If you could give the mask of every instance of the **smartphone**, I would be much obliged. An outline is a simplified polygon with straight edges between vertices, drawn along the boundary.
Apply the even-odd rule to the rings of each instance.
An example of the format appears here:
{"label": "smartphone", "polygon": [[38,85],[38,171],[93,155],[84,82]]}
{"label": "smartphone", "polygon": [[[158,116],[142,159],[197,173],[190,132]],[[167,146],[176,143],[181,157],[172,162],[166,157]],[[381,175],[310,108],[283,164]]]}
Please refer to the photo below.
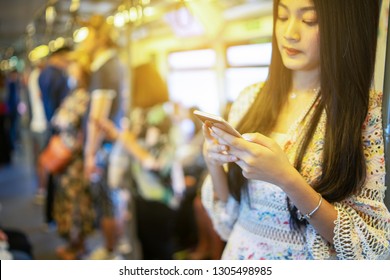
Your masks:
{"label": "smartphone", "polygon": [[234,128],[225,120],[221,117],[216,115],[204,112],[197,110],[196,110],[192,113],[197,117],[203,122],[208,121],[212,124],[211,125],[223,130],[228,133],[236,137],[242,137],[240,133]]}

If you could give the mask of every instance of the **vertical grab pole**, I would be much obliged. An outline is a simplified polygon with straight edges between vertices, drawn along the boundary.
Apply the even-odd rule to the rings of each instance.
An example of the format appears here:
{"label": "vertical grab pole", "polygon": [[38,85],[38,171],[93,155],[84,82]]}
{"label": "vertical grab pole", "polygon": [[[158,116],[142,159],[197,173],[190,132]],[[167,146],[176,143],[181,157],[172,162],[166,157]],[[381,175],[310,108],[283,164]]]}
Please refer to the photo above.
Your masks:
{"label": "vertical grab pole", "polygon": [[[384,130],[385,150],[386,174],[385,184],[388,188],[386,192],[385,203],[388,209],[390,209],[390,35],[388,31],[387,36],[387,42],[386,51],[384,80],[383,97],[383,126]],[[390,16],[388,19],[389,23],[388,26],[390,26]]]}

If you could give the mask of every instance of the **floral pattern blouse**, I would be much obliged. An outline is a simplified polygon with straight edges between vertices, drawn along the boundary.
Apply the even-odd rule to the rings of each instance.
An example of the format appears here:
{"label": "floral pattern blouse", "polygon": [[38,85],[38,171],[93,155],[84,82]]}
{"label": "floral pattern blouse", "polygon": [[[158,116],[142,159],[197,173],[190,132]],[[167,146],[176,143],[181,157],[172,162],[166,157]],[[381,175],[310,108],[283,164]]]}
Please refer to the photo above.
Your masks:
{"label": "floral pattern blouse", "polygon": [[53,215],[57,225],[57,230],[59,234],[67,240],[71,240],[78,236],[83,236],[84,238],[93,232],[95,226],[96,216],[93,205],[90,185],[85,179],[83,171],[82,143],[80,135],[82,128],[82,119],[87,109],[89,98],[89,93],[82,89],[77,89],[65,98],[53,117],[52,123],[56,128],[65,144],[73,150],[72,160],[62,172],[56,176],[58,186],[55,193]]}
{"label": "floral pattern blouse", "polygon": [[[291,230],[289,221],[290,215],[287,208],[286,195],[281,188],[267,182],[256,180],[249,180],[248,191],[243,191],[240,204],[231,196],[226,203],[214,199],[213,187],[210,177],[206,178],[202,188],[202,201],[212,220],[214,227],[220,235],[227,243],[222,258],[227,259],[387,259],[390,252],[390,214],[383,201],[386,188],[384,184],[385,176],[384,143],[383,139],[381,111],[382,93],[371,91],[369,111],[363,127],[363,133],[362,137],[367,166],[367,178],[363,188],[359,194],[352,195],[340,202],[333,204],[338,212],[338,216],[335,224],[333,246],[322,238],[309,223],[302,232]],[[321,175],[322,155],[325,133],[326,113],[324,112],[303,161],[301,174],[309,184]],[[284,136],[271,135],[285,151],[290,161],[293,162],[298,150],[299,143],[310,117],[306,117]],[[229,121],[235,126],[250,106],[260,89],[260,84],[246,88],[234,104],[229,115]],[[315,109],[316,102],[310,111],[307,116],[311,116]]]}

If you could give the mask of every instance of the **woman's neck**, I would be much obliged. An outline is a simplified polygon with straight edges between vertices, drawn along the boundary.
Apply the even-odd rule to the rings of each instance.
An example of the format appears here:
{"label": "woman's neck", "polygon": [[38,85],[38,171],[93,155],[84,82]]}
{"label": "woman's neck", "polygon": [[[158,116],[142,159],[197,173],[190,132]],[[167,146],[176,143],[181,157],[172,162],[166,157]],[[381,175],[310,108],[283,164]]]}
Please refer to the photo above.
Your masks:
{"label": "woman's neck", "polygon": [[321,84],[320,83],[320,77],[319,68],[314,70],[308,71],[294,71],[292,76],[292,80],[291,91],[302,92],[308,91],[314,89],[320,88]]}

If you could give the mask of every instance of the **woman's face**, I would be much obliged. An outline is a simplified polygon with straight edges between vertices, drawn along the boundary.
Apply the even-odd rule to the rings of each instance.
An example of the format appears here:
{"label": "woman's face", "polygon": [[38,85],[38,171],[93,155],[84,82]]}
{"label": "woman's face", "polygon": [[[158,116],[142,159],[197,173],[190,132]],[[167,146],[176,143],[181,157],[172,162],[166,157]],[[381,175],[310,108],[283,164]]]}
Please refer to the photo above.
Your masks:
{"label": "woman's face", "polygon": [[308,0],[280,0],[279,4],[275,28],[275,34],[278,46],[284,65],[289,69],[295,71],[309,71],[319,68],[320,61],[319,52],[319,31],[317,14],[312,1]]}

